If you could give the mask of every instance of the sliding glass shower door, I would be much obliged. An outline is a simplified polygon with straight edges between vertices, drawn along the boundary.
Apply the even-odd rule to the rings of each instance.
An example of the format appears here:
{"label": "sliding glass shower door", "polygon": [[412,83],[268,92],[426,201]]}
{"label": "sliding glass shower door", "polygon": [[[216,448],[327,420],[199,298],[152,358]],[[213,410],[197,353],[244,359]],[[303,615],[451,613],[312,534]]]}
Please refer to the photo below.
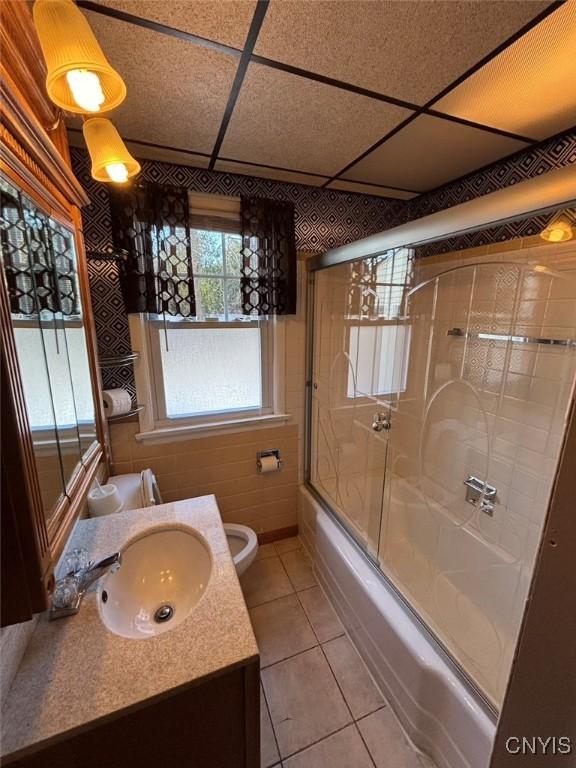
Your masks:
{"label": "sliding glass shower door", "polygon": [[503,697],[541,535],[576,372],[576,248],[555,261],[545,248],[533,249],[529,263],[517,263],[506,254],[474,263],[464,258],[457,267],[418,261],[418,277],[414,278],[410,251],[404,248],[379,257],[332,267],[316,272],[310,481],[410,606],[489,701],[498,708]]}
{"label": "sliding glass shower door", "polygon": [[338,513],[341,521],[374,560],[378,557],[387,448],[391,422],[391,406],[406,381],[406,356],[410,340],[410,327],[403,322],[400,313],[411,264],[411,254],[406,248],[393,253],[340,266],[317,273],[314,306],[314,376],[312,394],[312,431],[311,482]]}

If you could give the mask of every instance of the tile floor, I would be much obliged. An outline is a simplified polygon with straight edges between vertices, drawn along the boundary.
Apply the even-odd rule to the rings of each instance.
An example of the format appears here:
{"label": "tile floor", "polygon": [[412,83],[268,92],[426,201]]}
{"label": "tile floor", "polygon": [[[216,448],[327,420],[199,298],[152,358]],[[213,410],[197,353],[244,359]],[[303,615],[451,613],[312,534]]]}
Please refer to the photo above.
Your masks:
{"label": "tile floor", "polygon": [[262,768],[426,768],[432,764],[419,756],[407,742],[395,718],[348,638],[341,623],[316,580],[311,563],[297,537],[261,546],[256,560],[242,577],[241,581],[261,655],[261,734]]}

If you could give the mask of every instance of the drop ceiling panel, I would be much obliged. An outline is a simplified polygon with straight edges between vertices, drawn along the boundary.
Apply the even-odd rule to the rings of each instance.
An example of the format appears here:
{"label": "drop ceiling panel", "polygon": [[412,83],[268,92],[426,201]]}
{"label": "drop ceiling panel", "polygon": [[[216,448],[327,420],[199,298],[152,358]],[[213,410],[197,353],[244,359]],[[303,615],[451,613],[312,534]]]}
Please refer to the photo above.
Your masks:
{"label": "drop ceiling panel", "polygon": [[415,2],[400,0],[377,2],[370,0],[317,0],[311,3],[300,0],[271,0],[255,49],[258,54],[418,104],[423,104],[495,48],[547,6],[547,2],[528,0],[473,2],[458,0],[422,0]]}
{"label": "drop ceiling panel", "polygon": [[576,126],[576,2],[572,1],[562,6],[436,104],[437,109],[463,118],[534,138],[542,139]]}
{"label": "drop ceiling panel", "polygon": [[255,0],[201,0],[164,0],[95,0],[99,4],[141,17],[234,47],[243,48],[256,5]]}
{"label": "drop ceiling panel", "polygon": [[127,88],[127,97],[124,103],[110,114],[120,133],[126,137],[204,153],[211,153],[218,132],[238,63],[237,58],[93,13],[87,13],[89,21],[112,66],[123,75]]}
{"label": "drop ceiling panel", "polygon": [[327,175],[333,175],[411,113],[401,108],[257,64],[250,64],[220,153],[226,157]]}
{"label": "drop ceiling panel", "polygon": [[312,186],[320,186],[328,180],[328,177],[318,176],[302,173],[296,173],[280,169],[272,169],[256,165],[247,164],[226,160],[217,160],[214,167],[216,171],[226,172],[254,177],[258,177],[291,183],[297,183]]}
{"label": "drop ceiling panel", "polygon": [[406,192],[391,188],[358,183],[353,181],[349,181],[341,179],[337,179],[326,186],[330,189],[390,198],[394,198],[404,200],[409,200],[417,196],[418,193]]}
{"label": "drop ceiling panel", "polygon": [[448,181],[459,177],[480,167],[529,146],[525,143],[464,125],[423,115],[417,118],[344,174],[344,178],[423,191],[433,189]]}

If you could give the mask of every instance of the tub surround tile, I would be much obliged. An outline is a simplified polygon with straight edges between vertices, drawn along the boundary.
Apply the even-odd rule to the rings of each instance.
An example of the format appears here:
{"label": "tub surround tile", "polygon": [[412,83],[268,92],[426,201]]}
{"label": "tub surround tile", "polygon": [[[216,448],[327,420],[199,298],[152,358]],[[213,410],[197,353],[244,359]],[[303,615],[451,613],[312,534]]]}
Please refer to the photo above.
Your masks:
{"label": "tub surround tile", "polygon": [[272,557],[255,561],[241,577],[240,581],[246,602],[249,608],[278,599],[294,592],[292,585],[281,562],[278,557]]}
{"label": "tub surround tile", "polygon": [[266,702],[262,688],[260,690],[260,733],[261,755],[261,762],[262,768],[266,768],[277,765],[279,760],[279,755],[275,737],[270,719]]}
{"label": "tub surround tile", "polygon": [[262,671],[262,680],[274,730],[276,734],[282,759],[322,739],[351,722],[350,714],[321,649],[317,647],[274,665]]}
{"label": "tub surround tile", "polygon": [[284,768],[374,768],[374,765],[355,725],[351,725],[284,761]]}
{"label": "tub surround tile", "polygon": [[296,591],[302,590],[313,586],[317,584],[313,571],[312,564],[305,552],[301,549],[293,550],[281,555],[281,560],[293,586]]}
{"label": "tub surround tile", "polygon": [[323,649],[341,690],[355,720],[375,711],[384,706],[386,702],[371,678],[359,655],[347,636],[344,635],[323,645]]}
{"label": "tub surround tile", "polygon": [[41,615],[13,683],[2,716],[2,752],[4,756],[57,736],[65,731],[90,725],[93,721],[166,694],[174,689],[206,678],[227,669],[257,661],[258,649],[214,496],[204,497],[127,512],[120,515],[80,520],[75,527],[67,548],[87,548],[91,559],[99,559],[121,548],[136,535],[154,526],[181,525],[193,528],[206,539],[210,547],[213,565],[211,577],[203,597],[188,617],[171,631],[143,641],[129,641],[108,631],[99,616],[94,587],[85,597],[80,612],[71,618],[50,622],[47,613]]}
{"label": "tub surround tile", "polygon": [[293,594],[259,606],[250,610],[250,616],[260,652],[261,667],[265,667],[294,655],[315,646],[317,642],[315,635],[296,595]]}
{"label": "tub surround tile", "polygon": [[319,586],[315,586],[299,592],[298,596],[309,621],[319,641],[323,643],[343,635],[345,631],[335,611]]}
{"label": "tub surround tile", "polygon": [[388,707],[378,711],[358,722],[358,728],[371,754],[377,768],[424,768],[418,756],[406,739],[393,713]]}

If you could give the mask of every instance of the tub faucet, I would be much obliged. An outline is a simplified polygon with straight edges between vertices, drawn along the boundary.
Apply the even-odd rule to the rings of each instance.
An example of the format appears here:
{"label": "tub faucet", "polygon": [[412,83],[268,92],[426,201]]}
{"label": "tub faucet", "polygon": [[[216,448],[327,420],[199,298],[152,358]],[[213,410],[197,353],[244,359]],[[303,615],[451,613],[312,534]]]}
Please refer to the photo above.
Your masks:
{"label": "tub faucet", "polygon": [[121,563],[121,553],[117,552],[95,563],[91,561],[87,567],[72,571],[56,582],[51,604],[49,618],[53,620],[78,613],[84,596],[88,590],[96,581],[107,573],[120,567]]}

